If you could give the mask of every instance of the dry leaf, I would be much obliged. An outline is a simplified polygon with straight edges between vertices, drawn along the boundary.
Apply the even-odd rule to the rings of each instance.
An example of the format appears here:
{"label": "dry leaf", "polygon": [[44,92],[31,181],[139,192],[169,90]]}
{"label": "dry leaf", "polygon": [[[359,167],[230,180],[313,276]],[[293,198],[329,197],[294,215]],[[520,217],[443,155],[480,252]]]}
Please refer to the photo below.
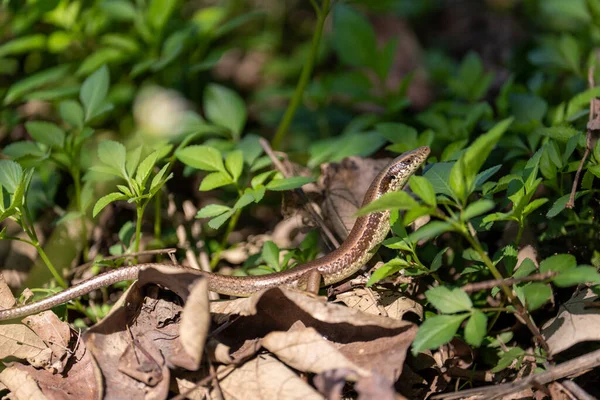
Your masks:
{"label": "dry leaf", "polygon": [[295,399],[317,400],[324,399],[314,389],[281,362],[269,355],[264,354],[257,357],[234,370],[222,379],[219,372],[228,367],[220,367],[217,371],[221,389],[225,399],[276,399],[280,400]]}
{"label": "dry leaf", "polygon": [[550,349],[550,354],[556,354],[565,350],[578,343],[586,341],[600,341],[600,310],[597,308],[586,308],[586,305],[598,300],[598,296],[591,289],[583,290],[575,296],[560,306],[557,316],[546,323],[542,328],[542,333],[547,342]]}
{"label": "dry leaf", "polygon": [[388,317],[401,320],[406,313],[414,313],[417,318],[421,320],[423,316],[423,306],[417,302],[397,291],[372,291],[369,293],[368,289],[361,288],[357,288],[352,291],[340,294],[336,296],[336,300],[341,301],[349,307],[360,310],[366,313],[377,315],[381,315],[379,307],[383,307]]}
{"label": "dry leaf", "polygon": [[0,271],[0,309],[8,309],[13,307],[17,303],[2,273]]}
{"label": "dry leaf", "polygon": [[19,369],[9,367],[0,373],[0,379],[7,387],[11,392],[11,398],[15,400],[47,400],[36,383],[33,378],[29,376],[26,372],[18,370]]}
{"label": "dry leaf", "polygon": [[68,361],[66,365],[65,370],[62,374],[57,374],[47,370],[34,368],[34,366],[14,363],[11,368],[19,370],[19,372],[26,373],[29,377],[35,381],[43,393],[48,399],[57,400],[102,399],[102,381],[97,367],[92,358],[90,353],[82,342],[78,342],[74,355]]}
{"label": "dry leaf", "polygon": [[208,284],[206,279],[199,279],[193,288],[186,302],[182,315],[180,327],[180,341],[185,351],[194,361],[199,366],[204,350],[205,342],[210,324],[208,293]]}
{"label": "dry leaf", "polygon": [[24,318],[23,322],[39,336],[47,345],[51,351],[50,363],[47,367],[54,369],[61,374],[68,359],[69,350],[68,347],[70,339],[70,330],[69,326],[66,322],[60,321],[56,314],[50,311],[46,311],[39,314]]}
{"label": "dry leaf", "polygon": [[324,200],[322,206],[324,215],[335,232],[340,238],[345,238],[357,219],[354,215],[362,203],[363,199],[370,184],[379,172],[389,163],[390,159],[375,159],[356,157],[347,157],[339,163],[329,163],[321,167],[321,179],[320,183],[324,188]]}
{"label": "dry leaf", "polygon": [[370,375],[369,371],[361,368],[347,359],[342,353],[336,349],[334,345],[326,340],[313,328],[306,328],[302,330],[296,330],[288,332],[273,332],[267,335],[263,340],[263,347],[270,351],[286,364],[298,370],[305,372],[319,373],[333,369],[347,369],[355,372],[353,379],[357,379],[358,376],[366,376]]}
{"label": "dry leaf", "polygon": [[32,359],[38,355],[47,348],[47,347],[43,340],[36,335],[33,331],[24,325],[20,324],[9,324],[5,325],[0,325],[0,360],[10,356],[22,359]]}

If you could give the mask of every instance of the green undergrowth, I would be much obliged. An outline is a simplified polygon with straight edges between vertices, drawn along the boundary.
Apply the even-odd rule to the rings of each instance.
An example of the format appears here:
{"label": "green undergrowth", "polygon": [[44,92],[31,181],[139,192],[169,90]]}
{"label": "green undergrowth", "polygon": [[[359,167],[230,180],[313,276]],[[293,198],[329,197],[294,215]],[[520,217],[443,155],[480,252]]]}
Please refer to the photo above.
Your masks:
{"label": "green undergrowth", "polygon": [[[257,207],[270,208],[275,215],[280,194],[317,180],[320,165],[352,156],[395,155],[423,145],[433,149],[421,176],[411,177],[410,191],[387,194],[358,213],[392,209],[392,234],[384,243],[385,264],[370,276],[369,287],[388,287],[398,274],[423,283],[425,314],[412,348],[413,355],[445,344],[458,337],[483,354],[476,366],[496,371],[517,366],[528,355],[542,366],[549,351],[538,333],[552,296],[584,283],[598,290],[600,261],[599,218],[600,142],[595,131],[587,132],[591,102],[600,94],[600,88],[589,86],[588,72],[598,82],[596,49],[600,43],[600,1],[526,1],[519,7],[488,11],[508,14],[524,27],[526,39],[519,42],[501,66],[504,75],[496,75],[477,52],[450,53],[431,36],[423,50],[424,68],[435,98],[424,109],[413,106],[408,91],[418,72],[405,75],[396,86],[390,84],[399,39],[378,40],[371,18],[387,13],[398,14],[414,25],[440,11],[434,2],[386,1],[376,5],[366,1],[304,4],[274,9],[254,9],[243,1],[201,8],[180,0],[63,0],[3,1],[0,55],[1,124],[6,132],[27,132],[16,136],[2,136],[0,220],[12,219],[25,235],[9,234],[5,224],[0,239],[21,241],[35,247],[57,286],[67,287],[62,268],[48,258],[34,228],[44,216],[52,215],[52,228],[75,223],[83,250],[80,262],[87,262],[91,227],[108,206],[115,205],[121,210],[105,252],[115,255],[138,252],[145,236],[148,249],[177,246],[174,222],[160,216],[172,198],[179,207],[184,200],[207,195],[215,201],[200,208],[195,216],[202,221],[204,249],[214,269],[230,245],[230,237],[255,215]],[[235,273],[239,274],[269,274],[315,258],[320,253],[318,234],[313,231],[296,249],[280,249],[270,240]],[[233,77],[213,74],[234,53],[268,54],[257,83],[243,85]],[[273,147],[312,170],[312,177],[283,177],[265,153],[259,138],[274,138]],[[505,330],[516,314],[527,328],[527,335],[518,338]],[[77,304],[70,305],[93,322],[108,311]],[[525,244],[536,248],[538,260],[527,259],[517,266],[517,256]],[[310,23],[285,25],[293,10],[314,16]],[[491,288],[466,292],[466,284],[497,280]],[[44,112],[25,112],[27,106],[43,105]],[[410,281],[394,288],[400,291],[412,291]],[[322,33],[325,17],[329,16],[332,25]],[[489,305],[490,295],[499,304]]]}

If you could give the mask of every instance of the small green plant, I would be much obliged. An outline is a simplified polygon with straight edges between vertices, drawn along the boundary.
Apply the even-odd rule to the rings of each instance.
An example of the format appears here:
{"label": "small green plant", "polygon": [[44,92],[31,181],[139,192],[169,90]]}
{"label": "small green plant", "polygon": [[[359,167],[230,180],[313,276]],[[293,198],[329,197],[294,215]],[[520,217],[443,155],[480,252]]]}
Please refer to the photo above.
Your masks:
{"label": "small green plant", "polygon": [[[93,171],[114,176],[124,180],[127,185],[117,185],[118,191],[110,193],[100,198],[95,204],[93,210],[94,217],[109,204],[118,200],[125,200],[136,205],[136,220],[133,251],[138,252],[140,248],[141,233],[144,211],[150,202],[163,186],[173,175],[167,172],[170,164],[166,163],[159,171],[154,174],[153,170],[156,164],[170,152],[172,145],[167,145],[155,150],[141,160],[142,147],[138,147],[128,153],[121,143],[113,141],[102,141],[98,148],[98,157],[102,164],[91,167]],[[152,181],[149,180],[152,175]]]}

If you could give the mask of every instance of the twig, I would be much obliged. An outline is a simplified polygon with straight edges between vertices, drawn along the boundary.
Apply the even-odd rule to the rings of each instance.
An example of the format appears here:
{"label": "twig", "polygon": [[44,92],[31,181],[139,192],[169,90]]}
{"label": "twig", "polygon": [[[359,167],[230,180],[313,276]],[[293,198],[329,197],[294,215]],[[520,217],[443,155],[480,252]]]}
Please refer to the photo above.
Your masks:
{"label": "twig", "polygon": [[523,277],[517,278],[510,278],[499,280],[494,280],[479,282],[471,283],[464,285],[460,289],[468,293],[484,290],[490,289],[504,285],[509,286],[514,284],[523,282],[542,281],[546,280],[553,277],[557,275],[558,273],[554,271],[547,271],[547,272],[535,274]]}
{"label": "twig", "polygon": [[542,385],[571,376],[577,375],[594,368],[600,366],[600,349],[596,351],[580,356],[548,369],[546,372],[530,375],[520,381],[497,385],[465,390],[453,393],[443,394],[432,396],[432,399],[445,399],[449,400],[466,398],[472,396],[484,397],[488,400],[499,398],[527,389],[537,384]]}
{"label": "twig", "polygon": [[[313,219],[319,226],[321,230],[326,237],[332,247],[330,248],[334,249],[340,246],[340,244],[325,223],[322,217],[318,213],[316,204],[311,200],[308,197],[301,188],[298,188],[293,191],[304,201],[305,208],[310,214]],[[285,178],[290,178],[292,175],[279,160],[269,144],[264,138],[260,138],[259,141],[265,152],[269,157],[278,171],[282,173]]]}
{"label": "twig", "polygon": [[564,387],[568,390],[579,400],[598,400],[593,396],[589,394],[576,383],[574,381],[570,380],[565,380],[561,382]]}
{"label": "twig", "polygon": [[[580,175],[583,168],[583,166],[589,155],[592,147],[592,131],[598,129],[598,116],[596,113],[598,100],[596,98],[592,98],[590,102],[590,109],[588,122],[586,132],[586,148],[583,156],[577,169],[569,199],[565,207],[571,209],[575,206],[575,198]],[[594,76],[593,78],[594,70],[594,66],[590,66],[588,73],[588,82],[590,89],[595,87]]]}

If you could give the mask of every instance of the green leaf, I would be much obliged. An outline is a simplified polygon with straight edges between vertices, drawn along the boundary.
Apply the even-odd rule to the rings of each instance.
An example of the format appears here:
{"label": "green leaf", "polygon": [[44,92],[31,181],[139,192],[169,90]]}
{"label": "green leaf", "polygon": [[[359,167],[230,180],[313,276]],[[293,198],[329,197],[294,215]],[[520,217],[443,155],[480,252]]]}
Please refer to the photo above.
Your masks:
{"label": "green leaf", "polygon": [[276,191],[284,191],[299,188],[306,184],[310,183],[315,182],[315,178],[309,177],[298,176],[296,177],[287,178],[281,179],[275,179],[270,182],[266,185],[267,190]]}
{"label": "green leaf", "polygon": [[81,86],[80,99],[85,111],[85,122],[89,121],[106,110],[105,100],[108,92],[110,80],[108,68],[104,65],[86,79]]}
{"label": "green leaf", "polygon": [[540,263],[540,273],[544,273],[549,271],[562,272],[576,267],[577,263],[575,257],[570,254],[558,254],[545,259]]}
{"label": "green leaf", "polygon": [[459,314],[457,315],[439,315],[427,318],[424,323],[420,326],[415,339],[412,344],[412,353],[416,356],[419,352],[430,349],[435,349],[451,341],[461,324],[470,314]]}
{"label": "green leaf", "polygon": [[419,205],[408,193],[401,191],[398,192],[390,192],[386,193],[379,198],[360,209],[356,214],[358,216],[366,215],[373,212],[378,212],[388,210],[408,210]]}
{"label": "green leaf", "polygon": [[422,176],[418,176],[412,175],[409,181],[411,190],[424,201],[424,202],[433,207],[437,206],[436,196],[432,185],[428,179]]}
{"label": "green leaf", "polygon": [[94,206],[93,211],[93,218],[109,204],[115,201],[120,200],[126,200],[127,196],[119,192],[113,192],[102,197],[98,200]]}
{"label": "green leaf", "polygon": [[263,184],[277,173],[277,171],[275,170],[271,170],[262,173],[255,176],[251,179],[251,187],[254,188]]}
{"label": "green leaf", "polygon": [[212,122],[216,124],[229,129],[233,133],[233,138],[237,140],[241,135],[242,130],[246,122],[247,115],[245,103],[241,97],[234,91],[221,85],[213,84],[209,84],[206,88],[204,93],[203,102],[204,110],[207,118]]}
{"label": "green leaf", "polygon": [[206,171],[214,171],[226,173],[222,158],[220,151],[212,147],[201,145],[193,145],[177,151],[176,156],[179,160],[185,164],[194,168]]}
{"label": "green leaf", "polygon": [[151,0],[148,6],[147,13],[147,20],[150,25],[154,28],[156,32],[161,32],[171,16],[175,9],[177,4],[178,0]]}
{"label": "green leaf", "polygon": [[200,191],[207,191],[234,183],[228,173],[220,172],[212,172],[205,177],[202,181],[199,188]]}
{"label": "green leaf", "polygon": [[25,126],[30,135],[38,142],[54,148],[63,148],[66,135],[64,131],[53,123],[38,121],[30,121],[25,124]]}
{"label": "green leaf", "polygon": [[20,99],[22,96],[31,91],[50,84],[54,84],[61,81],[67,74],[70,68],[67,64],[44,70],[19,81],[13,84],[7,91],[3,101],[4,106],[10,104],[16,100]]}
{"label": "green leaf", "polygon": [[487,316],[482,312],[476,309],[475,308],[472,312],[471,316],[467,322],[464,332],[465,336],[465,340],[471,345],[476,347],[480,346],[487,332]]}
{"label": "green leaf", "polygon": [[374,31],[371,25],[366,18],[349,6],[342,3],[337,3],[333,11],[333,16],[332,43],[337,55],[343,63],[357,67],[371,66],[376,64],[376,55],[377,45]]}
{"label": "green leaf", "polygon": [[13,159],[18,159],[26,156],[30,156],[36,158],[41,158],[45,156],[46,152],[39,143],[32,141],[18,141],[16,142],[12,142],[2,149],[2,154],[3,154]]}
{"label": "green leaf", "polygon": [[145,158],[139,165],[137,169],[135,179],[139,186],[142,188],[149,177],[156,162],[158,157],[158,152],[154,151]]}
{"label": "green leaf", "polygon": [[33,35],[24,36],[13,39],[1,45],[0,46],[0,59],[10,55],[21,54],[32,52],[39,50],[43,50],[46,45],[46,36],[42,34],[31,34]]}
{"label": "green leaf", "polygon": [[369,287],[381,280],[405,268],[409,265],[407,261],[403,259],[399,258],[395,258],[386,263],[373,272],[369,279],[367,283],[367,287]]}
{"label": "green leaf", "polygon": [[233,215],[234,211],[230,210],[215,218],[209,221],[208,225],[213,229],[218,229]]}
{"label": "green leaf", "polygon": [[8,193],[13,194],[17,189],[21,181],[23,174],[23,170],[21,166],[16,162],[11,160],[0,160],[0,186],[4,187]]}
{"label": "green leaf", "polygon": [[436,194],[446,195],[450,198],[454,197],[453,191],[449,184],[449,179],[451,170],[455,163],[453,162],[445,162],[441,163],[436,163],[430,166],[430,168],[422,175],[430,181]]}
{"label": "green leaf", "polygon": [[113,18],[122,21],[133,21],[136,16],[136,10],[134,5],[127,0],[113,0],[109,1],[104,1],[99,4],[100,8],[109,15]]}
{"label": "green leaf", "polygon": [[443,256],[450,248],[451,247],[446,247],[438,252],[431,263],[429,269],[433,272],[437,271],[442,265],[443,257]]}
{"label": "green leaf", "polygon": [[493,373],[499,372],[508,367],[512,364],[514,360],[515,360],[526,353],[521,348],[515,347],[517,348],[512,348],[503,354],[498,363],[491,371]]}
{"label": "green leaf", "polygon": [[215,204],[211,204],[204,207],[197,212],[196,217],[197,219],[204,218],[210,218],[215,217],[231,210],[231,208],[223,205]]}
{"label": "green leaf", "polygon": [[59,105],[59,112],[62,119],[66,122],[72,127],[78,128],[82,128],[84,124],[84,112],[79,102],[72,100],[64,100]]}
{"label": "green leaf", "polygon": [[579,266],[579,267],[570,269],[562,272],[557,276],[553,280],[554,284],[559,287],[566,287],[573,286],[579,284],[589,283],[596,284],[600,283],[600,275],[594,267],[588,266]]}
{"label": "green leaf", "polygon": [[[570,193],[562,196],[556,200],[550,209],[546,214],[546,218],[553,218],[556,216],[566,208],[566,205],[570,198]],[[581,191],[576,193],[575,200],[588,191]]]}
{"label": "green leaf", "polygon": [[278,247],[273,241],[268,241],[263,245],[263,249],[261,254],[263,259],[268,266],[272,269],[276,271],[280,271],[279,254],[280,252]]}
{"label": "green leaf", "polygon": [[[513,122],[513,118],[508,118],[496,124],[491,130],[484,134],[479,136],[465,151],[454,166],[450,174],[450,181],[464,179],[464,183],[466,192],[464,195],[468,196],[475,188],[476,176],[494,147],[498,141]],[[467,198],[463,196],[462,199]]]}
{"label": "green leaf", "polygon": [[445,232],[451,231],[453,230],[452,225],[446,222],[440,221],[433,221],[418,229],[417,231],[413,232],[408,236],[407,241],[412,242],[417,242],[435,237]]}
{"label": "green leaf", "polygon": [[242,173],[244,160],[242,150],[236,150],[229,153],[226,158],[225,163],[227,169],[233,178],[233,181],[237,182]]}
{"label": "green leaf", "polygon": [[452,289],[443,286],[439,286],[434,288],[430,289],[425,292],[425,295],[428,301],[441,312],[447,314],[472,310],[473,305],[467,293],[458,288]]}
{"label": "green leaf", "polygon": [[525,302],[528,310],[532,311],[540,307],[549,300],[552,294],[551,288],[546,284],[539,282],[534,282],[524,287],[523,288],[523,294],[525,298]]}
{"label": "green leaf", "polygon": [[115,141],[109,140],[101,141],[98,147],[98,154],[100,161],[101,161],[108,166],[117,168],[123,178],[127,178],[127,173],[125,168],[126,160],[126,150],[124,146],[120,143]]}
{"label": "green leaf", "polygon": [[133,176],[139,164],[141,156],[143,146],[139,146],[134,149],[126,153],[126,169],[128,176]]}
{"label": "green leaf", "polygon": [[523,210],[523,215],[526,216],[530,214],[537,209],[549,201],[549,199],[545,198],[538,198],[528,204],[527,205]]}
{"label": "green leaf", "polygon": [[514,272],[512,276],[515,278],[519,278],[527,276],[536,271],[537,269],[534,262],[529,258],[525,258],[520,264],[518,269]]}
{"label": "green leaf", "polygon": [[486,213],[494,208],[496,204],[492,200],[482,199],[468,205],[467,207],[461,215],[461,219],[464,221],[467,221],[475,217]]}
{"label": "green leaf", "polygon": [[[159,185],[161,185],[162,179],[164,175],[169,167],[170,163],[166,163],[159,171],[152,179],[150,188],[151,192],[155,192],[159,189]],[[163,183],[170,179],[173,175],[171,173],[164,181]]]}

